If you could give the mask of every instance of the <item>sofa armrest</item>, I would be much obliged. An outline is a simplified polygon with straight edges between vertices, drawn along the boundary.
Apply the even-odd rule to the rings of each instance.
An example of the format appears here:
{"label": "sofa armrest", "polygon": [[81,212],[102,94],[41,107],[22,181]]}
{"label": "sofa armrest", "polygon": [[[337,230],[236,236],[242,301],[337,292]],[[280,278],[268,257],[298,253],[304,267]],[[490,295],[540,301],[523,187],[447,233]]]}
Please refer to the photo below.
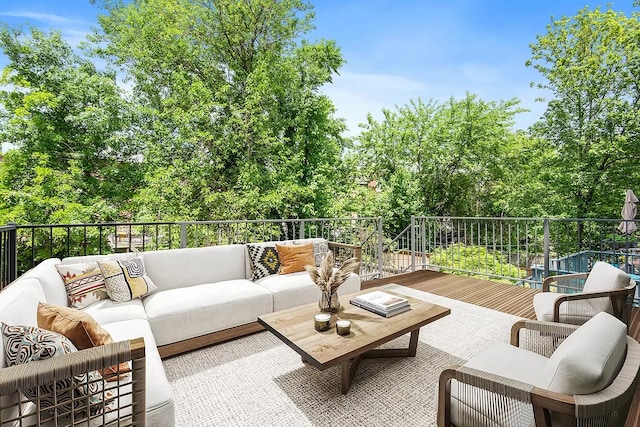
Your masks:
{"label": "sofa armrest", "polygon": [[[349,258],[356,258],[359,264],[361,261],[362,247],[358,245],[335,242],[328,241],[328,248],[333,251],[336,262],[340,263]],[[359,266],[358,268],[355,274],[359,274]]]}
{"label": "sofa armrest", "polygon": [[[0,369],[0,396],[4,397],[19,394],[19,399],[7,398],[17,407],[15,418],[1,420],[4,422],[15,421],[19,423],[36,424],[47,420],[56,423],[60,417],[72,425],[91,423],[104,424],[115,419],[127,419],[127,425],[142,426],[145,422],[146,403],[145,368],[145,345],[142,337],[133,340],[117,342],[58,356],[52,358],[4,368]],[[95,381],[99,387],[92,387],[88,397],[86,392],[89,388],[86,381],[75,385],[76,389],[83,388],[82,395],[74,401],[74,414],[68,413],[65,407],[70,407],[69,390],[57,390],[53,385],[57,382],[79,375],[117,365],[126,362],[131,362],[131,373],[118,378],[102,379]],[[35,403],[39,406],[41,399],[57,402],[55,407],[48,411],[42,410],[38,413],[32,403],[23,396],[23,390],[43,386],[48,389],[48,393],[38,392]],[[98,413],[94,411],[86,411],[90,396],[102,403],[97,403],[92,399],[91,409],[102,406],[105,410]],[[10,408],[4,407],[3,411],[10,412]],[[78,391],[74,390],[74,395],[78,396]]]}

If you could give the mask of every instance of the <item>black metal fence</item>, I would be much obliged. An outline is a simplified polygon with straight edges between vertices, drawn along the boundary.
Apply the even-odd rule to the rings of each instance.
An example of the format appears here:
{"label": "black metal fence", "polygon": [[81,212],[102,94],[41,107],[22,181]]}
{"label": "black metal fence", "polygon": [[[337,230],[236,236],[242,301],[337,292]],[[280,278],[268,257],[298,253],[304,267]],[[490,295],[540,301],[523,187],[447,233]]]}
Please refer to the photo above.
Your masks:
{"label": "black metal fence", "polygon": [[21,274],[47,258],[62,258],[72,256],[155,250],[255,242],[289,240],[319,237],[335,242],[361,246],[361,274],[366,278],[374,278],[380,270],[378,263],[382,225],[380,218],[325,218],[314,219],[243,220],[136,223],[57,224],[37,225],[10,225],[0,228],[2,239],[2,258],[0,262],[0,289]]}
{"label": "black metal fence", "polygon": [[16,235],[17,229],[16,225],[11,224],[4,226],[0,226],[0,289],[1,289],[16,278],[18,274],[17,259],[17,242]]}
{"label": "black metal fence", "polygon": [[[122,252],[172,249],[176,248],[322,237],[330,241],[360,246],[361,250],[361,276],[366,280],[422,269],[431,269],[504,281],[530,287],[539,287],[543,278],[549,275],[588,271],[596,260],[606,261],[640,278],[640,244],[635,232],[623,233],[619,231],[620,220],[608,219],[492,218],[464,217],[412,217],[409,225],[398,237],[383,236],[382,218],[336,218],[130,223],[36,225],[8,225],[0,228],[0,288],[28,269],[47,258]],[[623,231],[635,230],[638,220],[622,222]]]}

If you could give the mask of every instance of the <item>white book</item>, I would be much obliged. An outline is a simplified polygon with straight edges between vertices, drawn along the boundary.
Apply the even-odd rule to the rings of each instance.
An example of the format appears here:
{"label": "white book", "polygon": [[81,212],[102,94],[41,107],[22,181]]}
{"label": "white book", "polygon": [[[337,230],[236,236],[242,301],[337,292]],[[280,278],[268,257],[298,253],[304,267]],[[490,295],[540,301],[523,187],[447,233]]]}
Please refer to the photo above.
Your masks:
{"label": "white book", "polygon": [[394,310],[408,305],[408,300],[404,298],[381,291],[375,291],[364,294],[354,297],[354,300],[386,312]]}

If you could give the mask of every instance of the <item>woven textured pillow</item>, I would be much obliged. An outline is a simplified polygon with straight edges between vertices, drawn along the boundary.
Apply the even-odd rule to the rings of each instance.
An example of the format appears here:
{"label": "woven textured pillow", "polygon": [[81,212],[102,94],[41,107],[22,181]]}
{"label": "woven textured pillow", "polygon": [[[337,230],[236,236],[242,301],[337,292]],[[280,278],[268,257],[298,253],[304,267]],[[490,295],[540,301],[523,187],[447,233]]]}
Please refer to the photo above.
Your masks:
{"label": "woven textured pillow", "polygon": [[267,276],[279,273],[280,264],[277,251],[275,245],[253,244],[246,244],[250,261],[252,273],[252,280],[254,281]]}
{"label": "woven textured pillow", "polygon": [[326,256],[328,252],[328,243],[326,239],[322,238],[310,238],[312,239],[300,240],[294,240],[293,243],[297,245],[302,244],[313,243],[313,253],[315,264],[316,266],[320,266],[321,262]]}
{"label": "woven textured pillow", "polygon": [[308,244],[294,245],[283,245],[275,244],[280,262],[280,267],[279,274],[287,274],[304,271],[305,265],[315,265],[315,262],[313,252],[313,243],[306,243]]}
{"label": "woven textured pillow", "polygon": [[[57,306],[50,304],[40,302],[38,305],[37,316],[38,327],[43,329],[61,334],[68,338],[74,345],[77,349],[81,350],[115,342],[110,335],[110,334],[97,323],[88,313],[74,308]],[[122,375],[130,371],[129,364],[125,362],[118,365],[111,366],[98,372],[108,381],[112,381],[121,378]]]}
{"label": "woven textured pillow", "polygon": [[[89,402],[91,415],[101,413],[105,408],[102,397],[102,384],[99,374],[94,371],[75,376],[49,384],[22,390],[25,397],[35,403],[39,394],[41,408],[53,414],[56,402],[70,402],[55,408],[58,414],[69,413],[73,410],[81,414],[86,414],[86,408],[81,408]],[[35,327],[19,326],[10,326],[2,323],[2,331],[5,355],[7,366],[13,366],[39,360],[43,360],[77,351],[77,349],[69,339],[60,334]],[[109,392],[105,392],[107,398],[113,396]]]}
{"label": "woven textured pillow", "polygon": [[109,298],[105,284],[104,277],[96,262],[88,262],[90,263],[64,264],[59,264],[55,266],[57,270],[64,282],[68,298],[69,306],[76,308],[84,308],[96,302]]}
{"label": "woven textured pillow", "polygon": [[106,288],[110,298],[116,302],[125,302],[145,295],[153,292],[158,289],[156,286],[146,274],[143,261],[141,257],[137,257],[130,260],[116,260],[98,261],[98,265],[105,279]]}

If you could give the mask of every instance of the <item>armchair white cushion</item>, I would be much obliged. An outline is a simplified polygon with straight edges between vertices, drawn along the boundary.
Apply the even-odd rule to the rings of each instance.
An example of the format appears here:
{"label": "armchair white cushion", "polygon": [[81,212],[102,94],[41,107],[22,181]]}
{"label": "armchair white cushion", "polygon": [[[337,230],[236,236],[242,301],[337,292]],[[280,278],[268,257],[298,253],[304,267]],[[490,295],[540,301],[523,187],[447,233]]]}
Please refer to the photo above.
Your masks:
{"label": "armchair white cushion", "polygon": [[[552,419],[552,425],[575,425],[576,414],[581,413],[580,417],[616,417],[624,423],[628,404],[637,385],[640,366],[640,345],[626,334],[626,325],[608,313],[599,313],[581,326],[565,325],[528,321],[514,325],[531,331],[535,340],[558,348],[548,357],[520,347],[518,340],[510,346],[503,343],[494,344],[460,367],[453,367],[443,372],[440,381],[438,425],[533,425],[542,425],[540,417],[543,411]],[[575,406],[595,405],[590,410],[576,411]],[[620,424],[611,419],[612,425]],[[534,406],[539,406],[535,415]],[[518,337],[520,329],[515,329]]]}
{"label": "armchair white cushion", "polygon": [[[545,280],[543,284],[543,292],[534,296],[533,303],[537,319],[541,321],[553,321],[574,324],[582,324],[600,312],[606,312],[614,315],[624,321],[627,297],[633,294],[635,284],[627,273],[605,262],[599,261],[594,264],[590,273],[571,274],[551,277]],[[555,281],[559,286],[562,282],[586,279],[581,293],[574,294],[549,292],[549,285]],[[558,309],[557,319],[554,311],[557,305]]]}

